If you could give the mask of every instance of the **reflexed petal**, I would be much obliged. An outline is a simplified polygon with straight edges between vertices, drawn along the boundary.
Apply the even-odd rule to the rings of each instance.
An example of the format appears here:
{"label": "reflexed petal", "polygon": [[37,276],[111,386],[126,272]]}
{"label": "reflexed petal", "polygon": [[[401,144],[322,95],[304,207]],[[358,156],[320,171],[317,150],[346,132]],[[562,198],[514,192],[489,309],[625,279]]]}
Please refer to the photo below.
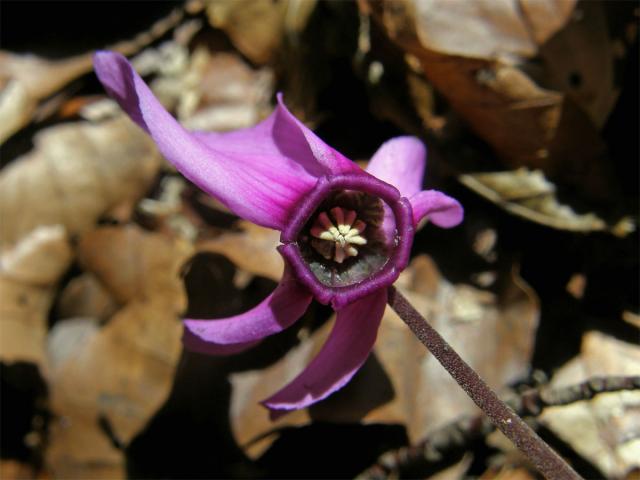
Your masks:
{"label": "reflexed petal", "polygon": [[282,230],[295,204],[315,185],[318,176],[356,170],[357,166],[325,144],[291,115],[281,102],[272,115],[263,122],[254,127],[234,132],[217,134],[188,132],[164,109],[124,56],[111,52],[98,52],[94,57],[95,71],[108,92],[141,128],[147,131],[157,144],[161,152],[180,172],[206,192],[218,199],[238,215],[257,224]]}
{"label": "reflexed petal", "polygon": [[390,139],[381,146],[370,160],[366,171],[378,178],[396,187],[402,196],[408,198],[421,191],[426,161],[426,148],[420,140],[414,137],[403,136]]}
{"label": "reflexed petal", "polygon": [[436,190],[429,190],[420,192],[409,199],[412,207],[414,223],[416,227],[424,217],[436,225],[443,228],[449,228],[457,226],[463,220],[464,212],[463,208],[458,201]]}
{"label": "reflexed petal", "polygon": [[[285,270],[285,274],[275,291],[254,308],[242,314],[222,319],[209,320],[191,319],[184,319],[185,328],[196,337],[205,342],[220,345],[229,345],[253,342],[282,331],[299,319],[306,310],[313,296]],[[185,334],[185,340],[190,338]],[[195,345],[196,341],[190,343]]]}
{"label": "reflexed petal", "polygon": [[215,356],[225,356],[240,353],[260,343],[262,340],[258,340],[251,342],[225,345],[207,342],[202,339],[191,332],[186,328],[184,328],[182,340],[185,349],[192,352]]}
{"label": "reflexed petal", "polygon": [[375,342],[379,325],[383,315],[388,293],[383,289],[350,304],[338,312],[335,325],[327,341],[319,353],[301,374],[276,394],[262,402],[267,407],[273,410],[292,410],[306,407],[326,397],[344,386],[353,376],[366,360]]}

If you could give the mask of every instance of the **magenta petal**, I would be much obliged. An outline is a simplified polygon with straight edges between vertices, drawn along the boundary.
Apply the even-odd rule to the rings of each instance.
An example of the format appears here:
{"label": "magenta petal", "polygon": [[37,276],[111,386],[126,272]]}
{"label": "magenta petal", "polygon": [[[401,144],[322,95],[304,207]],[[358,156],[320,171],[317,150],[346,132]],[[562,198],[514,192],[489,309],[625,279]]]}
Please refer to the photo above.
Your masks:
{"label": "magenta petal", "polygon": [[[226,345],[243,344],[256,341],[284,330],[298,320],[306,310],[312,299],[312,295],[285,271],[285,275],[274,292],[254,308],[242,314],[222,319],[209,320],[193,319],[185,319],[184,324],[188,332],[204,342],[219,345]],[[196,342],[190,339],[191,345],[196,345]],[[185,340],[191,337],[185,333]],[[190,344],[184,343],[187,348]]]}
{"label": "magenta petal", "polygon": [[414,137],[403,136],[391,139],[381,145],[368,164],[366,171],[378,178],[396,187],[402,196],[408,198],[421,191],[426,161],[426,148],[420,140]]}
{"label": "magenta petal", "polygon": [[189,351],[214,356],[225,356],[240,353],[260,343],[261,340],[250,342],[226,345],[206,342],[194,334],[186,328],[184,328],[182,340],[185,349]]}
{"label": "magenta petal", "polygon": [[335,325],[327,341],[319,353],[301,374],[281,390],[261,403],[272,410],[290,410],[303,408],[323,399],[344,386],[353,376],[366,360],[374,344],[387,299],[387,289],[381,289],[368,296],[354,302],[338,312]]}
{"label": "magenta petal", "polygon": [[238,215],[257,224],[282,230],[297,202],[313,187],[320,176],[358,169],[356,165],[326,145],[291,115],[281,103],[269,118],[254,127],[228,133],[193,133],[186,130],[164,109],[124,56],[111,52],[98,52],[94,57],[95,71],[105,88],[138,125],[147,131],[157,144],[161,152],[180,172],[206,192],[218,199]]}
{"label": "magenta petal", "polygon": [[458,201],[436,190],[429,190],[420,192],[409,199],[413,210],[413,219],[415,227],[425,216],[430,221],[436,225],[443,228],[449,228],[457,226],[463,220],[464,212],[463,208]]}

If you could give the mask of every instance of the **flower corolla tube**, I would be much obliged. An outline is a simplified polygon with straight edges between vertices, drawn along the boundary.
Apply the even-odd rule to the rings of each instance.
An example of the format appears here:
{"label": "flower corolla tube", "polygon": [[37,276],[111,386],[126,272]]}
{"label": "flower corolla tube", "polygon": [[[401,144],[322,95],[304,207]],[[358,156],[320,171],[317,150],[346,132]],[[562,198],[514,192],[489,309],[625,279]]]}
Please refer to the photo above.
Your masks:
{"label": "flower corolla tube", "polygon": [[239,217],[281,232],[281,245],[277,248],[286,262],[283,277],[275,290],[256,307],[240,315],[217,320],[185,319],[184,346],[189,350],[213,355],[239,352],[290,326],[301,317],[313,299],[332,306],[337,312],[335,325],[322,349],[301,374],[278,392],[262,402],[276,416],[284,411],[306,407],[326,397],[346,384],[364,363],[373,347],[387,300],[387,289],[407,265],[416,227],[425,218],[439,227],[450,228],[461,222],[464,210],[456,200],[438,191],[421,189],[425,166],[426,151],[422,142],[413,137],[396,137],[384,143],[373,156],[365,170],[326,144],[288,111],[279,94],[277,106],[270,116],[256,126],[226,133],[187,131],[162,106],[125,57],[114,52],[98,52],[94,58],[95,72],[107,91],[133,120],[152,137],[162,154],[190,181],[225,205]]}

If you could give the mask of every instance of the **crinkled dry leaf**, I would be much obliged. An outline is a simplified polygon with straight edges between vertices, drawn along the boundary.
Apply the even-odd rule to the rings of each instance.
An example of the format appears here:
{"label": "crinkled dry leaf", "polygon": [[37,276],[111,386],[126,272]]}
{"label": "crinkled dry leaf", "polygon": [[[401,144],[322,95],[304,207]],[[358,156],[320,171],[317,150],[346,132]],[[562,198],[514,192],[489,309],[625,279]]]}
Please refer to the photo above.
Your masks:
{"label": "crinkled dry leaf", "polygon": [[[517,56],[538,54],[535,37],[548,38],[569,20],[574,2],[518,2],[514,1],[488,2],[442,2],[439,9],[428,9],[430,3],[406,0],[379,2],[361,0],[361,9],[382,24],[388,36],[405,51],[413,66],[423,71],[426,78],[449,102],[453,109],[463,117],[478,135],[491,145],[505,163],[513,167],[524,166],[543,169],[546,173],[579,185],[584,193],[600,200],[609,199],[610,166],[604,161],[606,148],[592,121],[566,94],[539,86],[549,84],[542,78],[539,84],[525,72],[524,59]],[[522,23],[527,24],[531,39],[529,45],[522,38]],[[546,25],[541,31],[536,30],[541,25]],[[446,47],[450,42],[455,48]]]}
{"label": "crinkled dry leaf", "polygon": [[248,127],[253,125],[266,116],[271,110],[271,102],[274,86],[274,76],[272,71],[265,67],[258,69],[253,69],[244,62],[239,56],[226,53],[220,53],[211,56],[207,55],[206,60],[203,64],[202,74],[197,85],[200,95],[200,102],[194,114],[184,123],[188,128],[203,130],[229,130]]}
{"label": "crinkled dry leaf", "polygon": [[[601,394],[591,400],[577,402],[570,405],[545,409],[539,420],[576,450],[581,455],[599,468],[601,472],[609,478],[622,478],[632,470],[640,468],[640,391],[626,391]],[[589,332],[584,336],[580,355],[569,362],[553,376],[551,387],[576,384],[597,376],[640,375],[640,349],[638,345],[626,343],[598,332]]]}
{"label": "crinkled dry leaf", "polygon": [[[420,65],[426,77],[449,101],[454,109],[465,118],[479,135],[485,139],[508,160],[534,166],[544,161],[550,143],[554,136],[561,115],[562,95],[539,87],[521,71],[503,58],[516,53],[527,53],[532,49],[532,44],[523,44],[518,48],[514,48],[520,36],[508,29],[494,41],[486,38],[479,42],[477,38],[467,44],[461,41],[453,45],[466,45],[467,53],[440,51],[433,39],[424,44],[430,34],[424,22],[430,22],[428,12],[421,16],[418,9],[421,2],[389,2],[367,2],[374,16],[382,23],[388,35],[404,49],[415,57],[414,63]],[[485,30],[500,32],[501,25],[492,22],[509,18],[513,10],[511,2],[504,2],[487,9],[493,15],[480,20],[479,25],[485,25]],[[454,22],[449,16],[446,26],[437,31],[452,31],[464,39],[467,25],[458,19]],[[442,5],[443,10],[451,10],[453,15],[461,2],[447,2]],[[505,43],[504,36],[514,39],[495,52],[490,45]],[[443,14],[439,14],[440,22],[445,21]],[[472,34],[477,37],[480,33],[471,30]],[[489,45],[484,52],[482,45]]]}
{"label": "crinkled dry leaf", "polygon": [[2,459],[0,462],[0,477],[4,480],[24,480],[33,479],[42,480],[47,479],[47,476],[35,470],[33,466],[15,460],[7,459]]}
{"label": "crinkled dry leaf", "polygon": [[[590,118],[599,129],[603,126],[619,96],[619,90],[615,83],[615,64],[614,43],[610,37],[607,24],[607,16],[604,2],[580,2],[570,22],[540,48],[540,56],[545,65],[546,84],[552,88],[565,92],[587,112]],[[533,5],[545,2],[526,2]]]}
{"label": "crinkled dry leaf", "polygon": [[285,34],[295,34],[300,32],[304,27],[316,4],[316,0],[211,0],[206,2],[206,9],[209,20],[212,25],[225,31],[229,36],[236,47],[253,62],[263,64],[273,60]]}
{"label": "crinkled dry leaf", "polygon": [[239,268],[252,274],[265,277],[279,282],[284,268],[284,263],[276,248],[280,243],[280,232],[262,227],[249,222],[241,221],[238,224],[240,231],[225,231],[218,237],[200,242],[195,247],[200,252],[209,252],[223,254]]}
{"label": "crinkled dry leaf", "polygon": [[56,310],[57,318],[62,319],[66,319],[78,317],[88,317],[97,319],[101,321],[106,320],[116,312],[118,305],[113,297],[100,282],[95,275],[89,273],[86,273],[74,278],[68,283],[62,291],[56,305]]}
{"label": "crinkled dry leaf", "polygon": [[[388,308],[379,331],[374,352],[362,369],[345,388],[312,407],[307,413],[299,412],[284,417],[274,424],[269,421],[267,413],[258,403],[299,373],[321,347],[328,335],[333,322],[328,322],[282,359],[264,370],[238,373],[233,376],[232,425],[239,442],[243,444],[275,427],[298,424],[308,421],[308,415],[317,420],[398,423],[406,425],[411,441],[415,442],[433,430],[466,414],[476,414],[477,408],[437,361],[424,348],[392,310]],[[396,284],[460,354],[492,387],[499,388],[525,375],[528,370],[538,318],[537,304],[528,293],[512,282],[499,299],[490,293],[465,285],[452,285],[445,280],[428,257],[420,256],[415,259]],[[256,454],[267,445],[261,443],[248,452]]]}
{"label": "crinkled dry leaf", "polygon": [[534,480],[537,478],[531,471],[521,467],[511,467],[506,466],[502,467],[494,467],[486,471],[480,478],[480,480]]}
{"label": "crinkled dry leaf", "polygon": [[92,227],[100,216],[117,205],[134,202],[146,192],[160,165],[160,156],[151,140],[127,118],[121,117],[100,124],[80,123],[63,125],[50,128],[36,136],[34,150],[6,167],[0,174],[0,216],[4,225],[0,232],[0,246],[13,243],[39,225],[63,224],[70,234],[82,233]]}
{"label": "crinkled dry leaf", "polygon": [[180,241],[173,242],[161,235],[147,233],[133,225],[122,227],[106,227],[89,232],[81,238],[78,248],[78,260],[85,270],[94,274],[107,289],[119,302],[124,303],[134,300],[141,300],[159,297],[172,306],[172,310],[176,314],[184,310],[186,306],[182,285],[177,272],[192,252],[191,247],[188,243]]}
{"label": "crinkled dry leaf", "polygon": [[459,179],[463,184],[475,192],[509,212],[531,221],[557,229],[582,232],[605,231],[621,237],[626,236],[634,230],[634,226],[630,218],[626,217],[613,226],[608,225],[594,213],[578,214],[570,207],[559,203],[555,195],[556,187],[546,179],[543,173],[538,170],[531,171],[525,168],[512,171],[461,175]]}
{"label": "crinkled dry leaf", "polygon": [[[28,124],[41,102],[61,89],[72,80],[93,70],[92,52],[60,60],[49,60],[32,55],[19,55],[0,50],[0,121],[0,144],[21,128]],[[107,48],[128,55],[132,54],[163,35],[183,18],[181,10],[176,10],[152,26],[149,31],[140,34],[131,40],[119,42]]]}
{"label": "crinkled dry leaf", "polygon": [[64,228],[59,226],[40,227],[32,232],[12,249],[3,252],[0,261],[0,357],[5,361],[29,361],[37,363],[42,369],[44,365],[48,313],[54,293],[54,287],[60,277],[70,266],[72,259],[72,251]]}
{"label": "crinkled dry leaf", "polygon": [[0,79],[7,82],[0,93],[0,144],[10,136],[29,122],[40,101],[54,93],[76,77],[88,72],[92,69],[92,59],[90,54],[83,55],[58,61],[51,61],[32,55],[18,55],[0,50]]}
{"label": "crinkled dry leaf", "polygon": [[414,9],[418,37],[425,48],[447,54],[481,58],[495,58],[511,55],[531,56],[536,53],[537,47],[562,27],[568,20],[575,6],[576,0],[519,1],[515,0],[478,0],[471,2],[464,0],[422,0],[414,2],[405,2],[407,8]]}
{"label": "crinkled dry leaf", "polygon": [[179,272],[183,263],[191,254],[191,248],[183,243],[171,241],[157,234],[146,233],[136,227],[115,228],[109,227],[84,235],[79,248],[80,261],[118,298],[127,304],[113,316],[103,328],[95,330],[95,320],[63,321],[57,325],[50,343],[52,366],[49,379],[53,409],[59,420],[52,426],[51,445],[47,452],[47,461],[56,476],[70,478],[123,477],[123,453],[114,448],[99,427],[99,419],[106,419],[119,439],[127,444],[165,400],[171,387],[176,363],[182,349],[180,315],[186,306],[186,298]]}

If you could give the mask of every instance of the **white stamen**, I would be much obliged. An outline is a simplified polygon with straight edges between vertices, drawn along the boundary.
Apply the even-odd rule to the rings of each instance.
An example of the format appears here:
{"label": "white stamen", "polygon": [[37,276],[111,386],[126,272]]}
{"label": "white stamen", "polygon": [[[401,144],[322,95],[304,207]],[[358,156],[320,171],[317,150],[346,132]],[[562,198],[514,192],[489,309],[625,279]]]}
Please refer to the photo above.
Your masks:
{"label": "white stamen", "polygon": [[[353,257],[358,255],[358,250],[351,244],[360,245],[364,245],[368,243],[364,237],[360,235],[366,228],[366,224],[360,220],[356,220],[357,215],[355,211],[351,210],[346,210],[341,207],[334,207],[330,211],[335,221],[335,225],[331,220],[326,212],[321,212],[318,216],[310,232],[313,237],[334,243],[333,254],[333,260],[341,264],[347,257]],[[332,259],[324,252],[320,252],[326,259]]]}

